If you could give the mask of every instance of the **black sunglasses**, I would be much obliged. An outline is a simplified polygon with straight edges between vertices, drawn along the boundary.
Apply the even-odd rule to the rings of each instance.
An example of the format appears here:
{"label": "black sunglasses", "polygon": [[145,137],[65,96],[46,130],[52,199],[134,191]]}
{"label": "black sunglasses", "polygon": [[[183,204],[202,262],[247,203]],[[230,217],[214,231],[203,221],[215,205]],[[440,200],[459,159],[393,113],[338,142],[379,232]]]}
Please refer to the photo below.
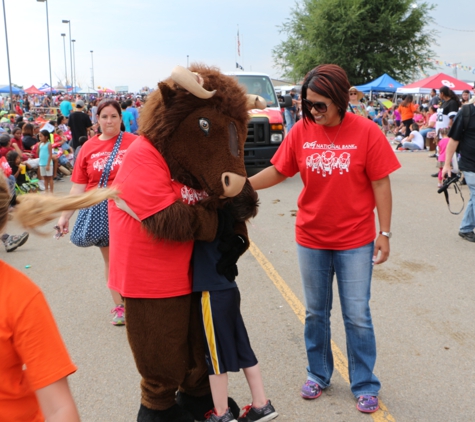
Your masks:
{"label": "black sunglasses", "polygon": [[307,99],[302,99],[303,102],[310,112],[312,108],[316,111],[320,113],[326,113],[328,109],[328,106],[332,104],[332,101],[328,104],[327,104],[323,102],[317,102],[313,103]]}

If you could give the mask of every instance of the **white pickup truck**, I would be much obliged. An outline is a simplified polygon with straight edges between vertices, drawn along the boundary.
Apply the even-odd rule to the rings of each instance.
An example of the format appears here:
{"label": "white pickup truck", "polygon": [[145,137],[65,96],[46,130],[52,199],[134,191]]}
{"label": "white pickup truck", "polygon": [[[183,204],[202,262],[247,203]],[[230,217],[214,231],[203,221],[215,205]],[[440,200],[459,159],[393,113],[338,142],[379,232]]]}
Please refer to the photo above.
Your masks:
{"label": "white pickup truck", "polygon": [[248,127],[248,133],[244,150],[246,168],[249,170],[256,169],[260,169],[270,165],[270,160],[276,152],[284,137],[284,129],[283,118],[281,108],[291,106],[292,101],[290,96],[283,96],[283,102],[279,102],[274,89],[273,85],[269,76],[265,74],[254,72],[241,72],[237,71],[225,73],[237,78],[239,83],[246,88],[248,94],[257,94],[264,98],[267,102],[267,108],[263,110],[254,109],[249,111],[251,118]]}

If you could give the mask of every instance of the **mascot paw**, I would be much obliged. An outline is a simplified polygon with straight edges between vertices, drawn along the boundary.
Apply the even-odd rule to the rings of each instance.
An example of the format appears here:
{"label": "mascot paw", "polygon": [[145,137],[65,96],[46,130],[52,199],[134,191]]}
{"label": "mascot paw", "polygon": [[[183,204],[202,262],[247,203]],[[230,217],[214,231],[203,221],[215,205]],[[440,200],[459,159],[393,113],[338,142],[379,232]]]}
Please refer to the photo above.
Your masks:
{"label": "mascot paw", "polygon": [[140,409],[138,414],[137,422],[194,422],[194,417],[188,412],[177,404],[174,404],[171,408],[164,410],[156,410],[150,409],[141,404]]}
{"label": "mascot paw", "polygon": [[[193,396],[179,391],[177,394],[176,400],[179,405],[192,414],[196,421],[206,421],[205,414],[214,408],[214,406],[211,394],[199,397]],[[236,421],[239,417],[240,409],[236,402],[230,397],[228,399],[228,405]]]}

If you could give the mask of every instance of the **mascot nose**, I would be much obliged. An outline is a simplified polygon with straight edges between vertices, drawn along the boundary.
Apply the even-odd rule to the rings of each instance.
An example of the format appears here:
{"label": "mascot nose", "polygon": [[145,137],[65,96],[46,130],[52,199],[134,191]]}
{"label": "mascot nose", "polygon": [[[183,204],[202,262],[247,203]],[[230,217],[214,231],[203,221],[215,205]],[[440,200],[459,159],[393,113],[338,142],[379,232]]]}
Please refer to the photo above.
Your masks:
{"label": "mascot nose", "polygon": [[223,191],[223,196],[228,198],[237,196],[242,190],[246,181],[246,177],[238,175],[237,173],[226,172],[221,175],[221,180],[224,192]]}

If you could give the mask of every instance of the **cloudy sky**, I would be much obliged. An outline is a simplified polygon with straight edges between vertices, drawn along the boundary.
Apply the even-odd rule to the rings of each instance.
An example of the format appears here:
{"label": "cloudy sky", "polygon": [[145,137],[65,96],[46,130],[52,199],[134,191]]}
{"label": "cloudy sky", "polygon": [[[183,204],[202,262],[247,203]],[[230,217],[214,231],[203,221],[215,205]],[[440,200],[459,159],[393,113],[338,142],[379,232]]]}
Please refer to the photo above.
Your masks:
{"label": "cloudy sky", "polygon": [[[91,86],[92,49],[93,53],[95,86],[114,88],[125,84],[135,92],[144,86],[155,86],[158,81],[166,77],[175,65],[198,61],[218,66],[223,70],[234,70],[236,60],[247,70],[266,72],[277,79],[280,75],[279,70],[273,67],[272,50],[283,38],[277,27],[287,18],[295,2],[287,0],[204,0],[198,1],[180,0],[48,0],[53,85],[65,80],[65,65],[62,33],[66,33],[66,66],[69,79],[71,75],[70,66],[69,28],[62,20],[70,20],[72,36],[75,41],[75,58],[76,80],[81,87]],[[46,5],[35,0],[5,0],[12,82],[26,87],[33,85],[40,86],[49,80],[46,20]],[[475,28],[475,0],[428,0],[438,7],[432,14],[436,23],[430,27],[438,31],[438,45],[432,47],[437,54],[434,59],[475,67],[475,48],[471,47],[475,36]],[[2,11],[0,27],[0,85],[8,83],[5,35]],[[475,74],[458,70],[458,78],[474,82]],[[239,24],[241,56],[237,56],[236,37]],[[443,66],[431,73],[444,72],[453,75],[453,69]]]}

